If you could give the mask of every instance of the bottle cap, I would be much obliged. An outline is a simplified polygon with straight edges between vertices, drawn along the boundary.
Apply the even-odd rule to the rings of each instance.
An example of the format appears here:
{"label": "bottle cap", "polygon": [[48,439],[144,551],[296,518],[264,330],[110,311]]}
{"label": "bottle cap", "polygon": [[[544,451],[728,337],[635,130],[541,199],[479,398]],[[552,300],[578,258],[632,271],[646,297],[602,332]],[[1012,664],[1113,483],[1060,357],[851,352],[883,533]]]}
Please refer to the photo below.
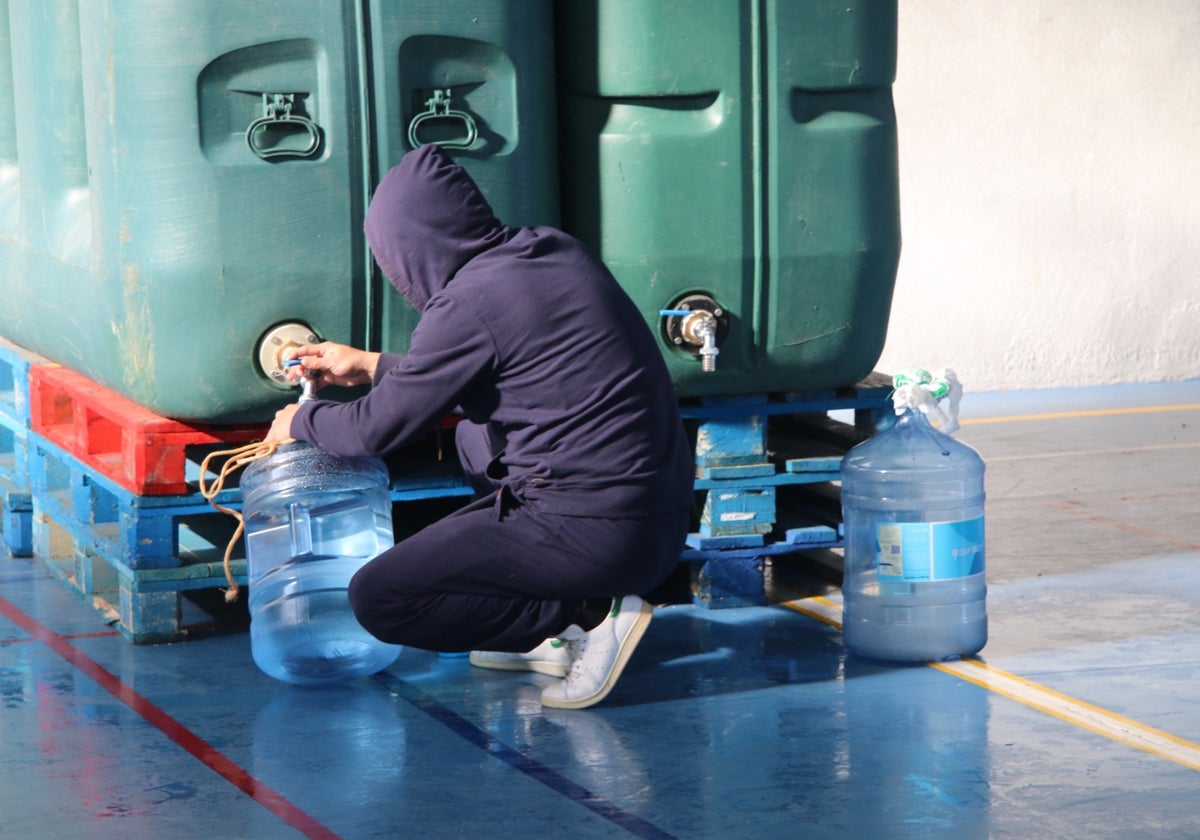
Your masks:
{"label": "bottle cap", "polygon": [[[953,370],[945,369],[932,373],[923,369],[911,368],[898,373],[893,376],[894,388],[891,397],[896,414],[901,414],[910,409],[918,410],[927,415],[935,415],[939,429],[946,434],[952,434],[959,428],[958,417],[959,405],[963,391],[962,386]],[[939,402],[948,398],[948,409],[943,409]]]}

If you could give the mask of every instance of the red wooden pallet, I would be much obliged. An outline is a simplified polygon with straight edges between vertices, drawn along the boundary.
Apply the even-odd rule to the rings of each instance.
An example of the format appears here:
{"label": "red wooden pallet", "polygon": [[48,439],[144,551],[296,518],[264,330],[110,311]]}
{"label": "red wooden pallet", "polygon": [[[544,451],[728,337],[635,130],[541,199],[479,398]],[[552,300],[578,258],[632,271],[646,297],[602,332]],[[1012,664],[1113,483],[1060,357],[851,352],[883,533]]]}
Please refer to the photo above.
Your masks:
{"label": "red wooden pallet", "polygon": [[191,492],[187,479],[188,447],[244,443],[264,438],[268,427],[261,425],[220,426],[198,425],[165,418],[67,368],[50,363],[30,365],[30,398],[31,428],[92,468],[138,495],[167,495]]}

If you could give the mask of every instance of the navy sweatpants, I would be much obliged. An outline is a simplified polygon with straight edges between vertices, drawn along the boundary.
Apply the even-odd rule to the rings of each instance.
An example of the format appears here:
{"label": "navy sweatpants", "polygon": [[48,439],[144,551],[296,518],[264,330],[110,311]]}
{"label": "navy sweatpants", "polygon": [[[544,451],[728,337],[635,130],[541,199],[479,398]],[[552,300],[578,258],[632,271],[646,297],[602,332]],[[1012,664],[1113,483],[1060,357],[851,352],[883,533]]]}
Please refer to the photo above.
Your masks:
{"label": "navy sweatpants", "polygon": [[552,514],[539,509],[537,503],[486,477],[487,467],[495,458],[483,426],[463,422],[455,434],[461,462],[480,496],[474,502],[417,532],[366,564],[350,582],[350,601],[362,626],[383,641],[436,651],[450,652],[476,649],[524,652],[576,623],[584,599],[646,593],[663,582],[678,562],[689,526],[690,511],[633,518],[578,517]]}

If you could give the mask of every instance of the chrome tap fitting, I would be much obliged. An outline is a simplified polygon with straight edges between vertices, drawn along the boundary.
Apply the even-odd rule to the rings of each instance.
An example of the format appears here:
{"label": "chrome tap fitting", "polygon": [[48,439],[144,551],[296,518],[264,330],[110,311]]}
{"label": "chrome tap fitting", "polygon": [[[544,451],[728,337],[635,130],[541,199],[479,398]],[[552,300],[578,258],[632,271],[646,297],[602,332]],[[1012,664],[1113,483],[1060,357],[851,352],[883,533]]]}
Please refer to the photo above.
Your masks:
{"label": "chrome tap fitting", "polygon": [[711,372],[716,371],[716,358],[719,353],[718,345],[726,337],[729,327],[729,315],[716,302],[713,298],[705,294],[690,294],[679,299],[668,309],[660,310],[659,315],[664,318],[663,326],[667,340],[677,347],[699,357],[702,371]]}

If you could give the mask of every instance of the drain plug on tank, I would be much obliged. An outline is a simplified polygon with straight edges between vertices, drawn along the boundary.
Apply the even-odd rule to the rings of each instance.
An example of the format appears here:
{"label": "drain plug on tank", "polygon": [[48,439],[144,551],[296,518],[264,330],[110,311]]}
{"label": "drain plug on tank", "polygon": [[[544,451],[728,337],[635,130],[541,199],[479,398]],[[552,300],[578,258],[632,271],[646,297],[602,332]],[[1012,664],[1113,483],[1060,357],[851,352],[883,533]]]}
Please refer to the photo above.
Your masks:
{"label": "drain plug on tank", "polygon": [[301,322],[285,322],[272,327],[263,335],[258,344],[256,354],[260,369],[272,382],[286,388],[293,387],[287,380],[284,358],[287,351],[301,346],[319,343],[320,339],[311,327]]}

